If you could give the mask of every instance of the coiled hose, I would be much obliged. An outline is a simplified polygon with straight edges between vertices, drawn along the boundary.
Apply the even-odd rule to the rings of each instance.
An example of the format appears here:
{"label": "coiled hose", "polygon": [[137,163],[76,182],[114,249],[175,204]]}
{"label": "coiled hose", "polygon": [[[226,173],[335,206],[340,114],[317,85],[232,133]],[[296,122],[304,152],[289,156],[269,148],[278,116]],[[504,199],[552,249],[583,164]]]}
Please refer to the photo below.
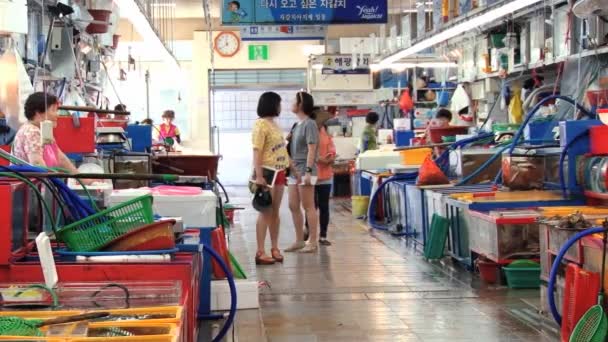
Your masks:
{"label": "coiled hose", "polygon": [[557,308],[554,297],[555,285],[558,270],[564,256],[570,247],[579,240],[587,236],[608,231],[603,227],[594,227],[580,232],[576,234],[565,243],[560,250],[555,259],[551,268],[548,285],[548,302],[551,313],[555,321],[561,326],[562,318]]}

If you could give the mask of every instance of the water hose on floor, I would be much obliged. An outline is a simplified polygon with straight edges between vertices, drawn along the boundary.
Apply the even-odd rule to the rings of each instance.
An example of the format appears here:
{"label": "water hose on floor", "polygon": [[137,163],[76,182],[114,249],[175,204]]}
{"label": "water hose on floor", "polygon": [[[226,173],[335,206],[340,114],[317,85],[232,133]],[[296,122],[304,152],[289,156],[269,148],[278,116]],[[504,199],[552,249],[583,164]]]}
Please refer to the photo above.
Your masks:
{"label": "water hose on floor", "polygon": [[548,302],[551,313],[555,321],[561,326],[562,318],[557,308],[554,297],[555,285],[558,270],[563,258],[570,247],[579,240],[587,236],[604,232],[608,230],[603,227],[594,227],[577,233],[566,242],[562,247],[556,257],[550,271],[547,294],[548,292]]}
{"label": "water hose on floor", "polygon": [[418,175],[418,172],[411,172],[413,173],[399,174],[391,177],[386,180],[379,185],[375,192],[371,196],[367,214],[368,220],[368,224],[371,228],[379,230],[384,230],[386,231],[390,229],[386,226],[376,222],[374,219],[374,212],[379,194],[381,194],[383,189],[387,184],[398,181],[405,181],[409,180],[411,181],[416,179]]}
{"label": "water hose on floor", "polygon": [[233,325],[236,314],[237,306],[237,295],[235,282],[232,273],[224,261],[216,251],[204,244],[202,244],[204,251],[210,254],[218,263],[220,267],[225,274],[229,285],[231,300],[230,310],[226,321],[217,336],[213,338],[212,342],[221,342],[227,334],[231,326]]}

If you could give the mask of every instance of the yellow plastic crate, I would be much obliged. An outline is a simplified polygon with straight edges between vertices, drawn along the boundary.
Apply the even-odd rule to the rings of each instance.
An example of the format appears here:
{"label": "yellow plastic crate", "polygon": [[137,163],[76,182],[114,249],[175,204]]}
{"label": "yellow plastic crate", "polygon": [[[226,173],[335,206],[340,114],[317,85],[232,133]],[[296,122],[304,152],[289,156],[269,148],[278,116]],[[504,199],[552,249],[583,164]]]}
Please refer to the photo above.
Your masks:
{"label": "yellow plastic crate", "polygon": [[17,341],[22,342],[20,341],[42,342],[70,342],[70,340],[66,338],[62,338],[40,337],[31,337],[11,336],[0,336],[0,341]]}
{"label": "yellow plastic crate", "polygon": [[87,341],[91,342],[96,341],[106,341],[117,342],[122,341],[126,342],[143,341],[151,342],[155,341],[162,342],[175,342],[179,341],[179,330],[177,324],[165,323],[153,323],[131,322],[113,322],[116,324],[110,325],[95,323],[89,324],[89,334],[93,333],[97,329],[101,329],[110,327],[114,327],[128,331],[134,334],[136,336],[120,337],[75,337],[70,339],[71,342],[83,342]]}
{"label": "yellow plastic crate", "polygon": [[12,316],[24,318],[29,319],[49,319],[59,317],[82,314],[85,311],[79,310],[70,311],[66,310],[61,311],[0,311],[0,317]]}
{"label": "yellow plastic crate", "polygon": [[178,336],[140,336],[138,337],[113,337],[109,338],[105,337],[101,338],[79,338],[69,339],[68,342],[85,342],[100,341],[123,342],[136,342],[134,341],[141,342],[176,342],[180,341]]}
{"label": "yellow plastic crate", "polygon": [[572,214],[579,212],[585,215],[608,215],[608,209],[606,208],[587,206],[572,206],[568,207],[545,207],[539,208],[541,214],[545,217],[560,216],[564,216]]}
{"label": "yellow plastic crate", "polygon": [[[147,323],[172,323],[180,325],[182,323],[183,315],[183,307],[179,306],[168,306],[166,307],[149,307],[125,309],[103,310],[97,310],[92,312],[110,312],[111,315],[140,315],[151,314],[171,316],[166,318],[157,318],[140,320],[136,320],[136,322]],[[109,321],[107,322],[93,322],[97,326],[113,326],[118,322]],[[128,320],[122,320],[121,323],[126,322],[131,322]]]}

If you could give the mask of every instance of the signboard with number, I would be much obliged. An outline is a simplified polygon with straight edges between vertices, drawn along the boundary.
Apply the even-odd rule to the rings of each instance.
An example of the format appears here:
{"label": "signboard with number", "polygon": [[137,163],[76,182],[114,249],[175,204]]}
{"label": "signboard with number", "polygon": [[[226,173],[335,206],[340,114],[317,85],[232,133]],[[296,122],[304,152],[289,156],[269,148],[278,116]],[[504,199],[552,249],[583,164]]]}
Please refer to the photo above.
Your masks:
{"label": "signboard with number", "polygon": [[249,45],[249,51],[248,49],[249,55],[249,60],[252,61],[267,61],[269,58],[269,46],[267,45]]}
{"label": "signboard with number", "polygon": [[374,1],[366,0],[242,0],[238,1],[228,0],[223,0],[222,25],[284,24],[288,25],[343,24],[363,24],[386,23],[388,19],[388,11],[387,0],[378,0]]}
{"label": "signboard with number", "polygon": [[327,55],[322,57],[323,66],[322,71],[323,74],[370,74],[370,56],[356,57],[355,61],[351,55]]}

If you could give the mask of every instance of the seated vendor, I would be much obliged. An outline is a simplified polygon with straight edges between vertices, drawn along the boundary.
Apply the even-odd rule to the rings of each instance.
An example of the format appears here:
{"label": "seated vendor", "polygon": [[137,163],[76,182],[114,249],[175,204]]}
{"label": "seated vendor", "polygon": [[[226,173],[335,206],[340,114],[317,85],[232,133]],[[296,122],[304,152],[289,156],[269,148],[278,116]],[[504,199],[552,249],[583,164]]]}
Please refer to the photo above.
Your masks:
{"label": "seated vendor", "polygon": [[[47,120],[55,124],[57,123],[59,102],[55,96],[41,92],[37,92],[29,96],[25,103],[25,116],[28,121],[20,127],[15,136],[12,148],[12,154],[16,157],[26,162],[35,166],[51,168],[60,168],[74,174],[78,173],[77,169],[64,153],[61,150],[53,139],[43,141],[41,127],[42,122]],[[90,184],[91,180],[86,182]]]}
{"label": "seated vendor", "polygon": [[181,143],[181,139],[180,132],[177,126],[172,123],[175,119],[175,112],[172,110],[165,110],[162,116],[163,123],[159,125],[155,132],[155,136],[154,140],[160,142],[164,142],[166,143],[168,139],[170,139],[179,144]]}
{"label": "seated vendor", "polygon": [[430,129],[437,128],[443,128],[450,127],[450,123],[452,120],[452,114],[450,110],[444,108],[440,108],[436,113],[434,118],[430,121],[425,134],[427,144],[432,144],[430,132]]}

